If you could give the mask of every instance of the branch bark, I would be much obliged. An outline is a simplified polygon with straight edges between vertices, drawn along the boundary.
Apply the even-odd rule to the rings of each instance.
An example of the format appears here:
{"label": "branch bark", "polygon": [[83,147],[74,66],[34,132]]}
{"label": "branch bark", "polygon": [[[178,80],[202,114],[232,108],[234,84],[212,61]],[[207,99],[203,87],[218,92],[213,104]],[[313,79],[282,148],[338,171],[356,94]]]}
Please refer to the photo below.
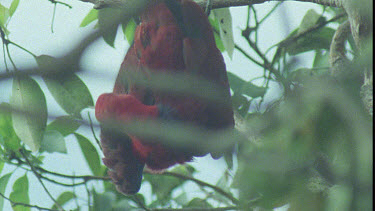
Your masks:
{"label": "branch bark", "polygon": [[[146,3],[150,0],[81,0],[79,1],[88,2],[94,4],[94,8],[99,9],[109,7],[118,8],[122,8],[131,7],[135,4],[138,4],[139,1]],[[284,0],[211,0],[212,9],[222,8],[227,7],[242,6],[246,6],[256,4],[261,4],[266,2],[270,2],[274,1],[279,2],[286,1]],[[342,0],[288,0],[290,1],[305,2],[314,3],[327,6],[342,7]],[[194,0],[202,7],[206,7],[208,0]]]}

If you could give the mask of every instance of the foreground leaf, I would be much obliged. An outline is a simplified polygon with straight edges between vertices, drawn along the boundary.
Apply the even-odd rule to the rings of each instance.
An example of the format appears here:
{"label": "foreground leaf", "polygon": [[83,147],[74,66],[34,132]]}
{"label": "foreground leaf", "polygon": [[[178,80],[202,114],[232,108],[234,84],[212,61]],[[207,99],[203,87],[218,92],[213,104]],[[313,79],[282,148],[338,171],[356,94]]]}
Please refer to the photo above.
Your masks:
{"label": "foreground leaf", "polygon": [[114,43],[117,33],[118,25],[117,21],[118,22],[123,12],[122,10],[113,8],[104,8],[99,11],[98,16],[99,29],[101,30],[103,34],[103,38],[107,44],[111,46],[112,47],[114,47]]}
{"label": "foreground leaf", "polygon": [[[149,181],[151,185],[152,188],[152,192],[156,195],[158,199],[158,203],[164,204],[168,202],[170,199],[173,190],[182,185],[185,181],[185,180],[177,178],[178,177],[170,177],[158,175],[157,174],[153,175],[145,174],[147,175],[144,175],[145,180]],[[171,172],[178,173],[184,175],[191,176],[194,171],[195,171],[192,167],[183,165],[175,167],[171,171]]]}
{"label": "foreground leaf", "polygon": [[100,159],[98,153],[96,149],[90,141],[85,137],[80,134],[76,133],[74,133],[81,148],[83,154],[89,166],[89,167],[93,174],[97,176],[101,175],[101,170]]}
{"label": "foreground leaf", "polygon": [[[7,173],[9,174],[3,175],[0,179],[0,193],[5,193],[5,190],[7,186],[10,176],[11,178],[12,173]],[[0,197],[0,210],[3,210],[3,206],[4,198],[2,197]]]}
{"label": "foreground leaf", "polygon": [[[85,84],[77,75],[73,73],[75,71],[69,70],[56,72],[56,70],[51,70],[52,73],[43,75],[43,79],[54,98],[57,102],[67,113],[72,115],[78,118],[81,118],[80,113],[81,110],[90,106],[93,106],[93,101],[90,92]],[[42,55],[35,58],[41,70],[48,70],[50,64],[57,64],[61,62],[57,59],[47,55]]]}
{"label": "foreground leaf", "polygon": [[127,41],[128,41],[129,45],[131,45],[133,43],[135,30],[137,26],[137,25],[133,18],[129,20],[126,24],[124,23],[122,24],[123,32]]}
{"label": "foreground leaf", "polygon": [[45,131],[41,144],[41,151],[46,151],[50,153],[57,152],[66,154],[67,152],[65,141],[65,140],[62,134],[57,131],[53,130],[49,130]]}
{"label": "foreground leaf", "polygon": [[116,199],[116,195],[114,193],[110,192],[106,192],[102,194],[96,193],[96,191],[93,192],[93,196],[94,210],[97,211],[111,211]]}
{"label": "foreground leaf", "polygon": [[[11,113],[6,112],[0,110],[0,144],[3,145],[5,149],[9,149],[13,151],[15,151],[19,148],[21,147],[20,143],[20,139],[17,136],[13,128],[12,122]],[[12,107],[7,103],[1,103],[0,106],[8,107]]]}
{"label": "foreground leaf", "polygon": [[86,26],[97,19],[98,19],[98,10],[94,9],[92,9],[85,17],[82,21],[80,25],[80,27],[84,27]]}
{"label": "foreground leaf", "polygon": [[46,127],[47,117],[47,109],[45,97],[43,92],[35,80],[28,76],[24,75],[25,76],[16,76],[13,80],[12,95],[10,99],[11,104],[14,110],[12,113],[12,119],[13,127],[17,135],[25,144],[29,146],[32,151],[36,151],[39,149],[45,127]]}
{"label": "foreground leaf", "polygon": [[[13,189],[9,197],[11,201],[16,202],[22,203],[29,204],[29,191],[28,193],[29,187],[29,182],[27,176],[27,174],[25,174],[25,175],[17,179],[13,185]],[[15,211],[29,211],[30,209],[29,207],[25,207],[21,205],[16,205],[18,206],[14,206],[13,209]]]}
{"label": "foreground leaf", "polygon": [[242,95],[246,95],[253,98],[260,97],[264,95],[267,89],[266,88],[257,86],[250,82],[247,82],[238,76],[230,72],[227,72],[228,76],[229,84],[230,82],[230,87],[233,91],[235,94]]}
{"label": "foreground leaf", "polygon": [[60,132],[64,137],[75,132],[80,126],[81,124],[73,118],[70,116],[62,116],[58,117],[47,126],[46,130],[54,130]]}
{"label": "foreground leaf", "polygon": [[234,43],[232,27],[232,19],[231,14],[229,10],[229,8],[220,8],[222,9],[217,9],[213,10],[213,13],[220,26],[220,37],[227,52],[230,58],[232,58],[233,53],[234,49]]}
{"label": "foreground leaf", "polygon": [[[62,206],[77,196],[72,192],[68,191],[67,192],[63,192],[56,200],[58,203],[58,204]],[[55,205],[53,205],[51,209],[57,209],[59,208]]]}

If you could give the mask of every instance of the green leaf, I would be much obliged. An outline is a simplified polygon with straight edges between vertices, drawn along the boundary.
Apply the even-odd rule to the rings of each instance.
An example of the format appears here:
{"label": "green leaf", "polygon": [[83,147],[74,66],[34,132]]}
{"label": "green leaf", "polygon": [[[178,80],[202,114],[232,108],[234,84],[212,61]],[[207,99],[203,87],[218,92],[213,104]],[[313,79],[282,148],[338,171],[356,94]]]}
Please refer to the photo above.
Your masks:
{"label": "green leaf", "polygon": [[[151,185],[153,194],[156,194],[159,203],[164,204],[168,202],[170,200],[171,196],[173,190],[182,185],[182,184],[186,181],[175,177],[169,177],[157,175],[158,174],[152,175],[147,174],[145,175],[144,176],[145,180],[149,181]],[[194,171],[195,171],[193,167],[182,165],[174,168],[171,171],[179,174],[191,176]]]}
{"label": "green leaf", "polygon": [[316,52],[313,64],[313,68],[327,68],[326,70],[330,67],[329,60],[329,51],[325,51],[319,50]]}
{"label": "green leaf", "polygon": [[8,19],[10,16],[10,14],[9,9],[0,4],[0,26],[3,28],[5,28],[6,22],[7,24]]}
{"label": "green leaf", "polygon": [[47,126],[46,130],[54,130],[60,132],[64,137],[74,132],[79,128],[81,124],[73,118],[70,116],[61,116],[59,117],[58,117],[54,120]]}
{"label": "green leaf", "polygon": [[231,14],[229,10],[229,7],[225,8],[222,8],[213,10],[213,12],[216,21],[217,19],[220,27],[220,36],[224,46],[230,58],[232,58],[234,49],[234,43],[232,27],[232,19]]}
{"label": "green leaf", "polygon": [[[326,49],[328,50],[330,48],[330,44],[335,31],[333,28],[325,27],[320,29],[312,31],[304,35],[295,41],[286,46],[286,52],[291,55],[295,55],[301,53],[313,50]],[[304,33],[326,19],[319,14],[317,14],[313,9],[309,9],[306,13],[303,19],[300,24],[299,28],[291,33],[289,36],[290,39],[303,33]]]}
{"label": "green leaf", "polygon": [[91,9],[87,15],[85,16],[80,25],[80,27],[84,27],[86,26],[97,19],[98,19],[98,10],[95,9]]}
{"label": "green leaf", "polygon": [[253,98],[259,97],[264,95],[267,89],[266,88],[257,86],[250,82],[246,82],[246,81],[242,79],[238,76],[230,72],[227,72],[230,86],[234,93],[238,94],[239,95],[246,95]]}
{"label": "green leaf", "polygon": [[352,199],[352,191],[349,187],[340,185],[335,185],[331,187],[329,191],[328,196],[327,210],[350,210],[350,202]]}
{"label": "green leaf", "polygon": [[[0,179],[0,193],[5,193],[6,187],[10,178],[12,174],[13,173],[9,173],[5,175],[3,175]],[[0,197],[0,210],[4,210],[3,209],[4,198],[2,197]]]}
{"label": "green leaf", "polygon": [[130,205],[128,200],[122,200],[118,202],[113,206],[113,207],[111,211],[117,211],[132,210],[133,207]]}
{"label": "green leaf", "polygon": [[[43,79],[52,95],[57,102],[67,113],[72,115],[78,118],[81,118],[80,113],[81,110],[90,106],[93,106],[93,102],[92,97],[87,87],[83,81],[75,74],[70,71],[65,72],[61,72],[53,74],[45,75],[44,74]],[[37,62],[39,67],[44,70],[47,69],[50,64],[55,64],[61,62],[53,57],[46,55],[42,55],[35,58]]]}
{"label": "green leaf", "polygon": [[206,201],[208,200],[197,198],[192,199],[185,207],[188,208],[195,208],[199,209],[204,208],[212,208],[212,206]]}
{"label": "green leaf", "polygon": [[226,51],[225,50],[225,48],[223,42],[220,37],[220,29],[218,21],[212,18],[209,18],[209,21],[214,31],[214,36],[216,45],[218,49],[222,52]]}
{"label": "green leaf", "polygon": [[83,154],[88,164],[90,169],[94,175],[99,176],[101,175],[101,170],[100,159],[98,153],[96,149],[90,141],[85,137],[77,133],[74,133],[81,148]]}
{"label": "green leaf", "polygon": [[[7,149],[14,151],[21,147],[20,142],[20,140],[16,134],[13,128],[12,121],[11,113],[3,111],[0,110],[0,144],[2,144],[6,150]],[[11,107],[8,103],[1,103],[0,106],[12,108]]]}
{"label": "green leaf", "polygon": [[12,113],[12,121],[14,130],[19,138],[27,145],[29,146],[32,151],[37,151],[40,146],[47,120],[47,109],[45,97],[43,92],[35,80],[30,77],[26,75],[14,77],[13,82],[12,95],[10,99],[11,105],[15,109]]}
{"label": "green leaf", "polygon": [[[22,203],[29,204],[29,192],[28,194],[29,186],[29,180],[28,182],[27,174],[25,174],[25,175],[17,179],[13,185],[13,189],[9,197],[11,201]],[[29,211],[30,209],[29,207],[25,207],[21,205],[16,205],[18,206],[14,206],[13,209],[15,211]]]}
{"label": "green leaf", "polygon": [[326,49],[327,51],[330,47],[333,35],[334,35],[335,31],[334,29],[327,27],[325,27],[318,30],[311,32],[300,38],[295,42],[291,43],[290,45],[286,47],[286,52],[290,55],[294,55],[305,52],[313,50]]}
{"label": "green leaf", "polygon": [[123,12],[123,11],[119,9],[109,8],[104,8],[99,11],[98,16],[99,29],[102,31],[105,42],[112,47],[114,47],[114,41],[116,37],[117,34],[118,24],[117,24],[120,19]]}
{"label": "green leaf", "polygon": [[307,11],[301,22],[298,30],[298,34],[302,33],[306,31],[316,25],[321,18],[323,18],[320,14],[316,13],[314,9],[311,9]]}
{"label": "green leaf", "polygon": [[182,193],[173,199],[174,201],[180,205],[184,205],[187,204],[188,200],[188,198],[186,192],[184,192]]}
{"label": "green leaf", "polygon": [[13,16],[13,15],[17,8],[19,4],[19,1],[21,0],[13,0],[10,6],[9,11],[10,17]]}
{"label": "green leaf", "polygon": [[[67,191],[60,194],[60,196],[55,200],[59,203],[58,204],[62,206],[71,200],[76,197],[74,193],[69,191]],[[53,205],[51,209],[58,209],[58,208],[55,203],[55,205]]]}
{"label": "green leaf", "polygon": [[45,131],[41,144],[41,146],[40,150],[42,151],[46,151],[50,153],[57,152],[66,154],[67,152],[64,136],[59,132],[54,130],[49,130]]}
{"label": "green leaf", "polygon": [[123,33],[124,33],[126,39],[130,45],[133,43],[135,30],[137,26],[137,25],[133,18],[132,18],[125,24],[124,22],[122,25],[123,29]]}
{"label": "green leaf", "polygon": [[106,192],[102,194],[99,194],[95,192],[97,191],[93,191],[93,199],[94,211],[111,211],[116,199],[116,195],[114,193],[110,192]]}

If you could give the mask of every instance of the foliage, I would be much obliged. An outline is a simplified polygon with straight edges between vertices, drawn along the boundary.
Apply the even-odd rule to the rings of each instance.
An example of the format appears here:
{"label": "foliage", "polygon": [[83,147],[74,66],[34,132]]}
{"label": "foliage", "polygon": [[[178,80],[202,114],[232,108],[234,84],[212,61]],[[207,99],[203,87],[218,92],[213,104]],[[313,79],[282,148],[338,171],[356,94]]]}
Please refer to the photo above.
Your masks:
{"label": "foliage", "polygon": [[[160,174],[146,173],[142,183],[149,187],[151,194],[141,192],[133,196],[122,196],[108,179],[106,167],[100,161],[101,154],[96,135],[96,125],[81,116],[82,110],[94,105],[91,94],[84,81],[76,73],[80,69],[61,69],[60,59],[46,55],[36,56],[9,39],[8,23],[17,10],[19,0],[13,0],[9,8],[0,4],[0,29],[4,50],[13,64],[7,45],[13,45],[33,56],[38,64],[38,70],[19,70],[15,67],[0,73],[0,80],[13,80],[13,88],[9,103],[0,103],[0,173],[5,167],[16,166],[16,170],[0,176],[0,210],[5,203],[10,203],[14,210],[28,210],[32,208],[54,210],[70,207],[76,211],[88,206],[92,210],[162,210],[166,208],[180,209],[184,208],[213,210],[220,207],[224,210],[253,210],[261,208],[266,210],[288,205],[290,210],[371,210],[372,204],[372,119],[363,108],[359,94],[361,72],[357,71],[340,78],[331,78],[329,70],[329,47],[335,31],[329,24],[342,22],[346,17],[338,10],[327,8],[320,14],[313,10],[308,11],[298,27],[287,37],[263,53],[257,44],[260,38],[259,29],[278,8],[280,3],[276,4],[265,17],[257,17],[257,7],[248,6],[247,24],[241,34],[251,50],[247,51],[235,43],[231,34],[231,22],[229,9],[215,10],[209,19],[213,27],[218,48],[227,52],[230,57],[234,56],[233,51],[238,51],[264,70],[263,77],[250,80],[242,78],[232,72],[228,72],[233,105],[236,115],[237,128],[247,139],[240,139],[236,136],[229,136],[227,142],[237,142],[237,152],[225,158],[228,166],[216,184],[199,180],[195,168],[187,164],[178,166]],[[108,8],[99,10],[92,9],[82,21],[81,28],[95,22],[107,44],[113,47],[119,24],[127,41],[132,44],[136,24],[135,19],[121,19],[120,23],[112,20],[122,15],[121,10]],[[57,172],[45,168],[44,158],[58,152],[62,156],[73,156],[66,146],[76,139],[81,154],[91,171],[91,175],[79,175]],[[53,202],[49,209],[35,204],[29,199],[30,177],[36,177],[43,188],[46,181],[62,189],[62,193],[55,198],[44,188]],[[48,90],[66,114],[57,117],[48,115],[45,95]],[[348,54],[357,61],[352,69],[361,70],[373,59],[359,56],[351,37]],[[313,64],[309,67],[302,67],[295,63],[294,57],[307,52],[314,54]],[[283,89],[271,102],[267,98],[272,83],[277,83]],[[77,132],[80,127],[93,130],[94,138]],[[191,194],[187,188],[196,185],[198,194]],[[83,186],[87,193],[86,197],[76,189]],[[23,172],[22,176],[10,180],[17,172]],[[43,79],[47,89],[41,88],[40,84]],[[196,135],[188,132],[188,140]],[[205,137],[211,140],[219,136]],[[54,0],[54,4],[65,4]],[[176,138],[172,130],[169,135]],[[6,194],[7,189],[11,190],[10,194]],[[54,119],[47,122],[47,117]],[[42,80],[37,80],[39,74]]]}

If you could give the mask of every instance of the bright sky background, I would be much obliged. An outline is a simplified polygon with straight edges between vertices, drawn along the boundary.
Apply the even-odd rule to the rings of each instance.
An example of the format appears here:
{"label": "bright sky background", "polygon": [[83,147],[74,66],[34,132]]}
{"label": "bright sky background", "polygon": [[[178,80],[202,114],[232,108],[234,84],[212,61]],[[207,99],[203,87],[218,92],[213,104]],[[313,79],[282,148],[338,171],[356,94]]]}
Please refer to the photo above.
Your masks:
{"label": "bright sky background", "polygon": [[[84,3],[77,0],[65,0],[65,2],[73,6],[72,10],[58,3],[53,28],[55,33],[51,33],[51,26],[53,10],[53,4],[46,0],[27,0],[20,2],[19,7],[7,27],[10,32],[9,39],[37,55],[45,54],[56,57],[61,56],[69,50],[93,30],[94,23],[82,29],[79,26],[83,18],[93,6],[89,3]],[[101,93],[111,91],[117,73],[126,51],[129,46],[120,29],[115,42],[115,48],[110,47],[101,38],[92,44],[85,52],[81,61],[82,71],[77,73],[87,85],[95,101]],[[313,8],[318,12],[322,11],[321,7],[308,3],[285,2],[270,18],[259,31],[259,44],[263,52],[270,46],[275,44],[288,35],[291,30],[295,29],[308,9]],[[70,174],[82,175],[90,173],[76,141],[72,137],[68,137],[66,142],[69,155],[79,155],[75,157],[62,155],[55,153],[45,159],[45,167],[50,170]],[[248,80],[263,74],[263,70],[249,61],[235,50],[232,61],[225,52],[224,56],[228,70]],[[209,157],[197,158],[192,164],[200,172],[195,176],[214,185],[226,165],[223,160],[213,160]],[[247,11],[246,7],[231,8],[235,42],[246,49],[250,49],[241,37],[240,29],[244,28]],[[44,192],[32,173],[28,173],[30,188],[30,198],[32,203],[44,207],[50,207],[53,203]],[[33,57],[14,46],[10,46],[11,56],[18,68],[35,67],[36,63]],[[49,113],[55,116],[66,115],[54,100],[41,80],[37,80],[44,91],[47,99]],[[8,102],[11,91],[11,80],[0,82],[0,102]],[[257,5],[258,16],[261,17],[274,6],[274,2]],[[23,170],[17,170],[18,174],[12,176],[5,194],[9,195],[13,181],[23,174]],[[47,183],[48,187],[56,198],[61,192],[58,187]],[[0,50],[0,72],[5,71],[3,50]],[[146,185],[141,188],[142,193],[149,192],[144,196],[149,196],[150,187]],[[92,137],[89,131],[82,128],[78,131],[86,136]],[[14,167],[6,166],[1,175],[12,171]],[[11,0],[1,0],[2,5],[9,7]],[[77,192],[85,195],[86,191],[82,188],[78,188]],[[9,203],[5,202],[5,210],[11,210]],[[92,183],[98,189],[102,188],[96,183]],[[278,91],[278,86],[274,86],[274,92]],[[311,62],[311,59],[304,59],[304,62]],[[11,63],[7,60],[8,68]],[[306,57],[312,54],[304,54]]]}

